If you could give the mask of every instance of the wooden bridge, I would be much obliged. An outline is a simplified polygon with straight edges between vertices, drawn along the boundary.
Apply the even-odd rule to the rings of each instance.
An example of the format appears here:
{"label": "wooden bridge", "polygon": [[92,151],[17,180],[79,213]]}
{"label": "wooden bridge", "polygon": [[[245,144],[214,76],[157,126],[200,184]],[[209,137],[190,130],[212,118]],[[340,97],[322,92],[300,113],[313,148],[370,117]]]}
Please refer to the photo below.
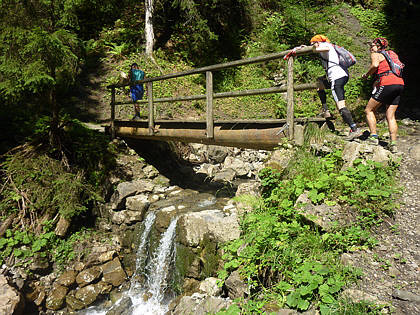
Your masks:
{"label": "wooden bridge", "polygon": [[[161,76],[148,78],[134,83],[138,84],[142,83],[146,85],[147,100],[138,101],[138,103],[148,103],[148,120],[121,120],[115,119],[115,106],[133,103],[129,102],[115,102],[116,89],[131,84],[124,84],[110,85],[111,93],[111,117],[110,124],[106,129],[112,136],[165,141],[179,141],[191,143],[198,143],[259,149],[273,149],[284,136],[293,141],[295,134],[295,125],[310,122],[324,123],[326,119],[320,118],[305,118],[295,119],[294,114],[294,92],[311,89],[316,89],[316,83],[295,85],[293,78],[293,56],[288,59],[287,85],[283,87],[277,86],[268,88],[218,93],[214,93],[213,86],[213,72],[229,68],[251,64],[265,62],[282,58],[290,52],[290,50],[283,52],[208,66],[187,71],[169,74]],[[287,92],[287,114],[286,119],[231,120],[214,120],[214,114],[213,107],[214,99],[266,94]],[[153,99],[153,82],[166,80],[195,74],[206,74],[206,95],[201,95],[161,98]],[[187,101],[206,100],[206,120],[201,121],[193,120],[155,120],[155,103]],[[305,47],[297,51],[296,56],[312,53],[312,47]]]}

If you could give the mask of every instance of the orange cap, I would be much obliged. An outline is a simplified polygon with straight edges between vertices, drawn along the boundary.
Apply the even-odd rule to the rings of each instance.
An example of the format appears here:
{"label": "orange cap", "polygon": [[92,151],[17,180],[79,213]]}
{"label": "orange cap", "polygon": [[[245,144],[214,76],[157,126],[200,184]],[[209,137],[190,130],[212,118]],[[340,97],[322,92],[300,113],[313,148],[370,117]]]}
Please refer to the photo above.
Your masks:
{"label": "orange cap", "polygon": [[313,36],[310,41],[311,43],[316,42],[330,42],[328,38],[324,35],[318,34],[314,36]]}

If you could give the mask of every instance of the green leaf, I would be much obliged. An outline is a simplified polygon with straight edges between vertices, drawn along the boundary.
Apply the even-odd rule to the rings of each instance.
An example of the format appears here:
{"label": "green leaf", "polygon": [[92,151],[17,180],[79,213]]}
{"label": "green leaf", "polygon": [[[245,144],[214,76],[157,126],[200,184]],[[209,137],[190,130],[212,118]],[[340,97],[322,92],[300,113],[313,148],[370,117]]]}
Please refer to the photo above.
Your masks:
{"label": "green leaf", "polygon": [[303,310],[307,310],[310,304],[309,301],[301,299],[299,299],[297,306],[298,309]]}
{"label": "green leaf", "polygon": [[286,301],[287,305],[291,307],[296,307],[298,303],[300,298],[300,294],[299,293],[295,291],[296,292],[292,292],[287,296]]}
{"label": "green leaf", "polygon": [[323,302],[329,304],[331,304],[335,302],[335,300],[333,296],[329,294],[324,294],[326,295],[323,295],[321,299],[322,301]]}

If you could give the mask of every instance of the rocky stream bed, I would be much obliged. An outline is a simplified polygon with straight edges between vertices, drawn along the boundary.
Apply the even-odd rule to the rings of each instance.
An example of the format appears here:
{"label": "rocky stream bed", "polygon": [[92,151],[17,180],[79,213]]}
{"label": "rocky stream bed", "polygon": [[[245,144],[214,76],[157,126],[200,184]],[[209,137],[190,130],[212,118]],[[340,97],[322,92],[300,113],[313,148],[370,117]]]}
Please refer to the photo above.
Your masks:
{"label": "rocky stream bed", "polygon": [[[259,193],[258,171],[265,166],[284,168],[290,159],[293,147],[284,148],[271,152],[198,145],[190,145],[183,153],[186,164],[176,164],[170,157],[170,149],[160,145],[156,150],[160,156],[169,156],[154,165],[155,156],[145,154],[145,159],[139,157],[136,146],[118,140],[123,153],[119,156],[116,170],[109,183],[110,189],[107,202],[95,208],[97,234],[90,239],[81,241],[74,249],[79,255],[64,271],[60,271],[39,256],[29,267],[31,273],[13,264],[4,264],[0,270],[0,314],[166,314],[204,314],[213,313],[232,304],[232,299],[247,296],[248,288],[236,271],[230,275],[223,290],[217,286],[214,272],[219,266],[219,244],[236,238],[240,235],[239,218],[249,208],[231,198],[235,195]],[[381,146],[374,147],[360,142],[345,143],[344,159],[349,166],[355,158],[362,156],[382,162],[402,156],[399,178],[402,188],[400,208],[396,210],[395,217],[382,224],[375,232],[379,245],[371,250],[361,250],[343,254],[341,262],[362,268],[364,275],[359,283],[345,290],[344,294],[357,301],[364,299],[389,306],[383,309],[396,314],[420,314],[419,266],[420,262],[419,246],[420,222],[419,210],[420,160],[420,124],[406,119],[400,128],[405,131],[399,146],[400,153],[393,155]],[[299,200],[306,203],[305,210],[320,217],[314,223],[325,229],[330,222],[323,220],[325,213],[339,218],[341,214],[330,207],[311,205],[303,194]],[[313,145],[317,151],[331,150],[322,143]],[[298,314],[294,310],[281,309],[275,314]],[[155,302],[149,313],[138,308]],[[180,179],[188,179],[189,187],[174,183],[181,183]],[[156,268],[166,275],[154,275]],[[184,293],[176,297],[177,290]],[[318,314],[315,310],[305,314]],[[167,235],[172,228],[175,234]],[[158,257],[158,252],[166,255]]]}

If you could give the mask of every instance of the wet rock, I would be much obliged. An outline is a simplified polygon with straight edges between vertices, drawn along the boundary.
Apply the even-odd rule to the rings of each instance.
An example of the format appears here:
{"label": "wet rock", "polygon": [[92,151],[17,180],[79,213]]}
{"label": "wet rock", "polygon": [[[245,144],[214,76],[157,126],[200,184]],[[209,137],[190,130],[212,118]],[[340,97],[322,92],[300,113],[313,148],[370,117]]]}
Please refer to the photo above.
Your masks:
{"label": "wet rock", "polygon": [[133,304],[131,298],[127,297],[123,297],[120,302],[112,307],[106,314],[107,315],[130,315]]}
{"label": "wet rock", "polygon": [[12,287],[8,283],[7,278],[0,274],[0,314],[8,314],[19,315],[23,314],[23,312],[25,305],[25,301],[22,295]]}
{"label": "wet rock", "polygon": [[141,212],[144,216],[144,212],[146,212],[149,207],[150,203],[148,195],[144,194],[139,194],[141,195],[136,195],[131,197],[127,197],[126,204],[126,209]]}
{"label": "wet rock", "polygon": [[229,298],[234,299],[247,297],[250,293],[248,286],[245,282],[246,281],[242,280],[238,271],[233,271],[225,281],[225,285],[227,289]]}
{"label": "wet rock", "polygon": [[100,277],[102,272],[100,267],[96,266],[95,266],[88,269],[81,271],[76,277],[76,281],[80,287],[83,287],[91,283]]}
{"label": "wet rock", "polygon": [[76,281],[77,272],[73,270],[67,270],[57,279],[57,283],[60,285],[67,287],[69,287],[75,283]]}
{"label": "wet rock", "polygon": [[66,304],[68,308],[72,311],[75,311],[80,310],[86,307],[86,304],[79,300],[71,293],[66,296]]}
{"label": "wet rock", "polygon": [[103,274],[103,281],[111,284],[114,286],[118,286],[124,282],[126,278],[126,274],[122,267],[118,257],[117,257],[112,260],[112,261],[107,263],[102,266]]}
{"label": "wet rock", "polygon": [[156,215],[155,225],[156,229],[160,232],[163,232],[169,225],[173,217],[175,216],[177,208],[175,206],[171,205],[160,209],[160,210]]}
{"label": "wet rock", "polygon": [[84,304],[85,307],[88,306],[94,302],[97,298],[100,293],[100,290],[97,284],[93,284],[85,286],[79,289],[75,292],[75,298]]}
{"label": "wet rock", "polygon": [[68,290],[66,287],[59,285],[55,285],[52,290],[48,293],[48,295],[46,299],[46,308],[53,310],[58,310],[64,306],[64,303]]}
{"label": "wet rock", "polygon": [[198,315],[213,314],[225,308],[228,308],[232,303],[230,300],[217,297],[213,297],[200,294],[196,293],[191,296],[185,296],[181,298],[178,304],[173,312],[174,315]]}
{"label": "wet rock", "polygon": [[237,217],[236,215],[227,215],[219,210],[206,210],[204,211],[182,214],[178,222],[178,232],[177,234],[180,242],[185,245],[195,247],[207,236],[211,239],[217,242],[224,242],[238,238],[240,234],[240,230]]}
{"label": "wet rock", "polygon": [[203,293],[207,294],[209,296],[220,296],[222,292],[222,288],[218,286],[218,279],[213,277],[209,277],[211,278],[207,278],[200,283],[199,290]]}

